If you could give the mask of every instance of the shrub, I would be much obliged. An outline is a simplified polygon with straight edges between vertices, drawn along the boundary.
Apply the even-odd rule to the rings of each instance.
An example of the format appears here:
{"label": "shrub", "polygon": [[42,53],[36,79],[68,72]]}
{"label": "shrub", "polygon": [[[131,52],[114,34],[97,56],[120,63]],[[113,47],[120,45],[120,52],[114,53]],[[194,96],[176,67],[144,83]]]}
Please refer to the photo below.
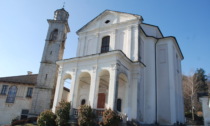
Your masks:
{"label": "shrub", "polygon": [[19,117],[18,116],[14,118],[11,120],[11,125],[13,126],[13,123],[19,120]]}
{"label": "shrub", "polygon": [[33,123],[37,122],[37,117],[31,117],[27,118],[27,123]]}
{"label": "shrub", "polygon": [[22,125],[26,123],[27,120],[25,119],[21,120],[17,120],[12,123],[12,126],[18,125]]}
{"label": "shrub", "polygon": [[116,112],[111,110],[112,109],[107,109],[109,110],[105,110],[103,113],[103,117],[102,120],[104,121],[100,122],[100,125],[102,126],[118,126],[120,121],[121,121],[120,116],[118,116]]}
{"label": "shrub", "polygon": [[137,120],[131,119],[133,120],[129,121],[126,122],[127,126],[140,126],[140,124]]}
{"label": "shrub", "polygon": [[70,103],[69,102],[61,101],[59,104],[58,108],[57,106],[56,115],[56,122],[58,126],[69,126],[68,122],[70,118],[69,113],[70,115]]}
{"label": "shrub", "polygon": [[42,112],[38,118],[37,122],[38,126],[56,126],[56,121],[55,123],[56,116],[55,115],[52,111],[48,110],[47,110],[43,112]]}
{"label": "shrub", "polygon": [[78,122],[79,126],[92,126],[96,125],[96,117],[93,111],[90,106],[86,105],[83,105],[79,107],[78,114]]}

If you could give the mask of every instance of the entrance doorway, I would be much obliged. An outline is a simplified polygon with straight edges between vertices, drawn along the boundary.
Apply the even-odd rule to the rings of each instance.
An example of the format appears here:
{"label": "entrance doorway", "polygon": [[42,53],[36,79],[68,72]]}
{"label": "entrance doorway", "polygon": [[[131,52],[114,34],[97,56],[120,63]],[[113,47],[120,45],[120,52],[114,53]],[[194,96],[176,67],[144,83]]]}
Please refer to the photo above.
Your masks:
{"label": "entrance doorway", "polygon": [[97,108],[101,108],[101,109],[105,108],[105,93],[98,93],[98,97]]}

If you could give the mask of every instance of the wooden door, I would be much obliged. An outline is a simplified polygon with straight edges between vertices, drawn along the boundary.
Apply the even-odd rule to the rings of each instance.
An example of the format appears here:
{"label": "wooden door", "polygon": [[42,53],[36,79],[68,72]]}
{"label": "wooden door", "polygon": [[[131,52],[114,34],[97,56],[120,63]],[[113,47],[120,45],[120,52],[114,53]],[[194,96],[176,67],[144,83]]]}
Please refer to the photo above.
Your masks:
{"label": "wooden door", "polygon": [[97,108],[105,108],[105,93],[98,93],[98,99]]}

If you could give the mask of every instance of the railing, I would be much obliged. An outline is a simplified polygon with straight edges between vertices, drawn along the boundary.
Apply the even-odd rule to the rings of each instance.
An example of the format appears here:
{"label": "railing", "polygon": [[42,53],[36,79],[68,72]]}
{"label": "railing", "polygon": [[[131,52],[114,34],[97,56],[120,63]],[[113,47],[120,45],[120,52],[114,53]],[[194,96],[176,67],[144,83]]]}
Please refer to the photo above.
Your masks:
{"label": "railing", "polygon": [[102,117],[103,115],[103,113],[105,109],[96,109],[95,112],[97,116],[98,117]]}
{"label": "railing", "polygon": [[[97,117],[102,117],[103,115],[103,113],[105,109],[95,109],[93,110]],[[76,117],[78,117],[78,110],[80,109],[73,109],[73,115]]]}
{"label": "railing", "polygon": [[[93,109],[93,111],[95,114],[97,118],[98,123],[99,122],[103,120],[102,119],[103,113],[105,109]],[[123,113],[119,112],[116,113],[120,116],[120,117],[122,121],[121,123],[126,123],[127,119],[127,115]],[[73,109],[73,117],[76,121],[78,117],[78,113],[79,109]]]}
{"label": "railing", "polygon": [[127,115],[123,113],[118,111],[119,112],[117,112],[120,117],[123,123],[124,121],[124,124],[127,120]]}
{"label": "railing", "polygon": [[73,115],[77,117],[78,115],[78,109],[73,109]]}

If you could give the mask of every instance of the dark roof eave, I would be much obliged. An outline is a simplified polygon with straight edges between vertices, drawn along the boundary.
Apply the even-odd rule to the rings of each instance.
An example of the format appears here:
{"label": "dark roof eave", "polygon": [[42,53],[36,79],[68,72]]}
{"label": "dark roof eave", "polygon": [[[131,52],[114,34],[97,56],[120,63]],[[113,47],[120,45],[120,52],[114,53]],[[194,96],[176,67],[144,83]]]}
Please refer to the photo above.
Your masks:
{"label": "dark roof eave", "polygon": [[70,89],[69,89],[65,87],[63,87],[64,90],[68,92],[70,92]]}
{"label": "dark roof eave", "polygon": [[184,57],[180,47],[177,41],[176,37],[172,36],[162,37],[164,38],[159,38],[152,36],[148,36],[143,29],[143,28],[140,27],[140,28],[146,37],[154,38],[155,39],[159,40],[160,39],[173,38],[175,41],[180,52],[182,57],[182,61],[184,58]]}
{"label": "dark roof eave", "polygon": [[[149,25],[153,27],[156,27],[160,33],[162,37],[164,37],[159,27],[155,25],[144,23],[141,24]],[[143,28],[142,27],[142,29],[143,29]]]}
{"label": "dark roof eave", "polygon": [[25,83],[12,81],[0,81],[1,82],[9,83],[22,85],[37,85],[34,83]]}
{"label": "dark roof eave", "polygon": [[31,75],[24,75],[16,76],[4,77],[0,78],[0,82],[11,83],[16,84],[20,84],[35,85],[37,82],[37,78],[38,74],[33,74]]}

